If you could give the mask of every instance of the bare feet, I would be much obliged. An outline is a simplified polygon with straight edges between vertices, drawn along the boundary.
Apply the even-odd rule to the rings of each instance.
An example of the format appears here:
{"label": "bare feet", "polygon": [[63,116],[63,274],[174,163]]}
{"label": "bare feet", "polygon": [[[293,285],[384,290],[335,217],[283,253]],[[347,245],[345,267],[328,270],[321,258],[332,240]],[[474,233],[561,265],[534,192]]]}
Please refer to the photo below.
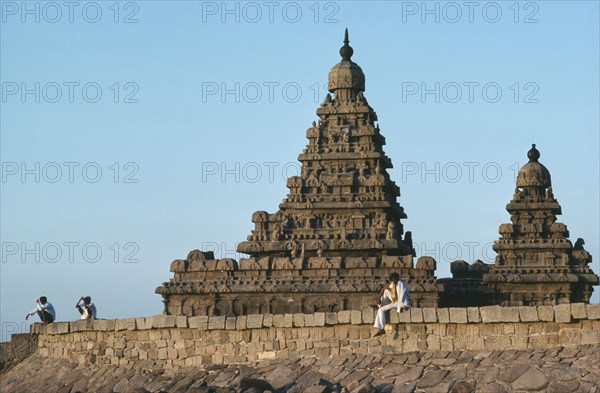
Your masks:
{"label": "bare feet", "polygon": [[374,336],[375,337],[377,337],[385,334],[385,330],[384,329],[380,329]]}

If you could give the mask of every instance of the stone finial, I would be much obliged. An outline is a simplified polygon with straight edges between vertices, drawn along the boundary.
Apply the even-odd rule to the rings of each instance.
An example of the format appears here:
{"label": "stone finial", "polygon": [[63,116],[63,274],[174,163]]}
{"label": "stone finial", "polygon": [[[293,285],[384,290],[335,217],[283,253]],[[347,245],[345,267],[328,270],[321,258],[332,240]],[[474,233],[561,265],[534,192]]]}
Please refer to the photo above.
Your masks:
{"label": "stone finial", "polygon": [[340,50],[339,52],[342,58],[342,61],[351,61],[351,57],[353,54],[353,49],[349,45],[348,33],[348,29],[346,28],[345,30],[344,45]]}
{"label": "stone finial", "polygon": [[529,162],[538,162],[540,156],[540,152],[536,149],[536,144],[532,144],[532,148],[529,150],[527,155],[529,159]]}

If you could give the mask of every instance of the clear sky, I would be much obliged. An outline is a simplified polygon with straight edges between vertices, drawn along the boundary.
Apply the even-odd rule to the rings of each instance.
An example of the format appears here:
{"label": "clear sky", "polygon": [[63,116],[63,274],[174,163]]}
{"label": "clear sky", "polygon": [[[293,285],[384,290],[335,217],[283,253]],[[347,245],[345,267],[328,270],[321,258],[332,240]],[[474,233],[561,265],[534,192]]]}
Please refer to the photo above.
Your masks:
{"label": "clear sky", "polygon": [[[81,295],[92,295],[102,319],[161,314],[163,304],[154,289],[172,276],[168,265],[194,249],[214,250],[217,256],[239,258],[234,249],[252,230],[251,214],[259,209],[275,212],[287,192],[286,178],[298,172],[297,156],[306,145],[305,131],[316,118],[315,111],[324,97],[328,71],[338,62],[344,28],[348,27],[355,60],[366,73],[366,97],[378,114],[386,151],[394,165],[391,175],[402,191],[399,201],[406,211],[405,229],[412,231],[418,255],[432,255],[438,262],[438,277],[449,277],[449,263],[455,259],[493,261],[491,242],[498,238],[498,225],[510,221],[505,206],[513,195],[516,173],[532,143],[536,143],[543,163],[551,171],[554,193],[564,211],[558,219],[568,225],[571,241],[582,237],[594,258],[593,269],[599,274],[599,7],[597,1],[478,2],[342,1],[316,2],[203,2],[199,1],[75,2],[1,1],[1,101],[1,304],[2,341],[12,332],[29,330],[23,319],[38,297],[45,294],[57,309],[58,320],[76,320],[75,302]],[[592,300],[598,302],[598,288]]]}

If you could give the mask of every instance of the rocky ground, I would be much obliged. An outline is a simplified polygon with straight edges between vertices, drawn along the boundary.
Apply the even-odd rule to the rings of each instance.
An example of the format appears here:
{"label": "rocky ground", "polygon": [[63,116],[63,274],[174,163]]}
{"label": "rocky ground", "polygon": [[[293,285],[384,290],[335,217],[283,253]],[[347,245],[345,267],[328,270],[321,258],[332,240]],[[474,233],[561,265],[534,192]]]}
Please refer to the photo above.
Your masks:
{"label": "rocky ground", "polygon": [[343,392],[363,393],[376,392],[396,393],[401,392],[522,392],[539,391],[563,393],[572,392],[600,392],[600,346],[587,346],[520,351],[513,350],[497,351],[414,352],[392,357],[353,356],[349,358],[339,358],[265,361],[249,365],[214,366],[205,368],[181,369],[174,371],[133,369],[115,366],[81,366],[63,359],[51,359],[33,355],[0,376],[0,392],[108,392],[229,393],[237,392],[252,393],[277,392],[310,393]]}

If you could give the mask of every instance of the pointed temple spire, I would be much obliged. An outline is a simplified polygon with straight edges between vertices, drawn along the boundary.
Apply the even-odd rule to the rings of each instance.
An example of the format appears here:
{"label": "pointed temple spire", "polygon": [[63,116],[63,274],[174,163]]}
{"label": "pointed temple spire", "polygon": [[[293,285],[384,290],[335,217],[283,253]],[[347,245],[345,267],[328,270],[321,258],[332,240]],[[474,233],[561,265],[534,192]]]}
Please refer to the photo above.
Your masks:
{"label": "pointed temple spire", "polygon": [[342,61],[351,61],[351,57],[353,54],[353,49],[349,45],[348,33],[348,29],[346,27],[345,32],[344,45],[340,50],[339,52],[342,58]]}
{"label": "pointed temple spire", "polygon": [[365,91],[365,76],[360,66],[351,60],[354,50],[349,46],[348,31],[346,28],[345,34],[344,45],[339,52],[343,60],[335,65],[331,70],[328,77],[328,88],[331,93],[334,93],[336,99],[340,101],[355,101],[359,94]]}
{"label": "pointed temple spire", "polygon": [[569,232],[566,225],[557,221],[557,215],[561,214],[561,206],[553,196],[550,173],[547,168],[539,162],[540,154],[534,143],[527,154],[529,161],[518,172],[515,195],[506,207],[511,216],[511,223],[499,225],[500,239],[494,242],[493,249],[498,253],[495,263],[483,277],[483,283],[495,292],[493,303],[508,306],[569,303],[570,302],[588,302],[592,292],[592,286],[598,284],[600,278],[587,266],[591,261],[591,255],[583,249],[583,240],[579,238],[574,247],[568,238]]}

